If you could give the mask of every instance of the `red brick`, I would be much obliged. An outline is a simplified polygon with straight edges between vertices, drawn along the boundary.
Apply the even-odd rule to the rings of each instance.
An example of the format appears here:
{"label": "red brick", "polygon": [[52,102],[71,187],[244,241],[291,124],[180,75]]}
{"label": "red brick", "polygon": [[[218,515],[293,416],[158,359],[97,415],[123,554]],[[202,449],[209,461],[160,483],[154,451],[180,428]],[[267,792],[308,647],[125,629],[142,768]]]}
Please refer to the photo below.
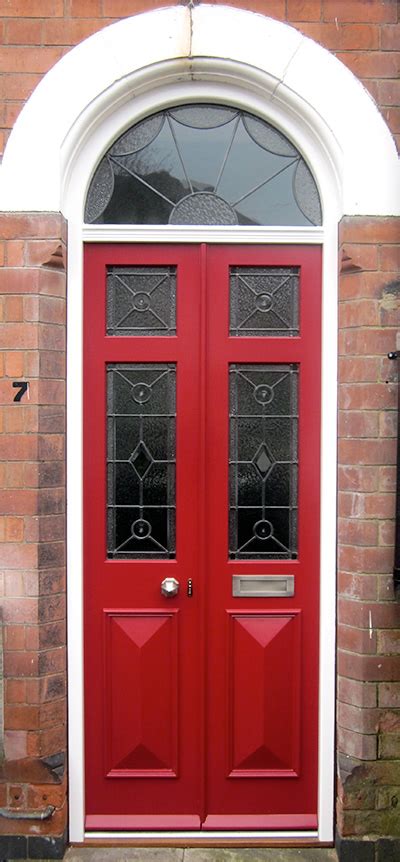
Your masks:
{"label": "red brick", "polygon": [[371,547],[355,547],[348,545],[343,545],[339,547],[338,556],[338,563],[340,568],[345,571],[360,573],[376,573],[385,574],[391,571],[393,563],[393,553],[391,548],[381,547],[377,548]]}
{"label": "red brick", "polygon": [[378,476],[375,468],[366,466],[339,466],[338,471],[338,485],[340,490],[367,491],[371,492],[377,490],[378,486]]}
{"label": "red brick", "polygon": [[395,681],[399,678],[400,670],[400,656],[388,656],[360,655],[353,652],[346,652],[339,649],[338,654],[338,670],[341,675],[365,681]]}
{"label": "red brick", "polygon": [[42,33],[42,20],[31,20],[19,18],[15,19],[11,19],[6,22],[6,44],[19,44],[26,45],[31,44],[40,46],[42,41],[41,35]]}
{"label": "red brick", "polygon": [[341,254],[342,262],[344,263],[350,261],[352,266],[355,266],[364,271],[373,271],[378,269],[378,250],[375,244],[351,243],[347,242],[342,248]]}
{"label": "red brick", "polygon": [[[35,491],[24,489],[16,489],[12,491],[8,490],[0,491],[0,507],[3,512],[9,514],[35,514],[37,507],[37,495]],[[23,485],[24,480],[23,475],[23,464],[7,465],[10,471],[14,466],[21,473],[21,477],[20,481]]]}
{"label": "red brick", "polygon": [[17,460],[15,461],[35,460],[37,451],[37,442],[34,436],[24,435],[20,434],[16,435],[3,435],[0,438],[0,459],[3,460]]}
{"label": "red brick", "polygon": [[27,803],[29,808],[39,810],[50,804],[59,809],[64,803],[66,792],[65,784],[60,785],[48,784],[29,786]]}
{"label": "red brick", "polygon": [[388,493],[386,494],[377,494],[365,495],[363,508],[365,517],[372,517],[384,519],[394,517],[395,507],[395,499],[394,494]]}
{"label": "red brick", "polygon": [[367,683],[338,676],[338,697],[340,701],[350,704],[354,706],[375,708],[377,704],[377,686],[373,683]]}
{"label": "red brick", "polygon": [[[47,239],[29,240],[25,243],[26,264],[30,266],[41,266],[46,264],[58,249],[60,244],[58,239],[47,240]],[[55,22],[59,27],[59,22]],[[64,26],[63,21],[60,26]]]}
{"label": "red brick", "polygon": [[38,339],[39,337],[37,327],[26,323],[5,323],[0,329],[0,347],[4,349],[12,349],[24,346],[25,349],[34,348],[38,346]]}
{"label": "red brick", "polygon": [[338,528],[338,538],[340,542],[346,545],[367,546],[375,546],[378,541],[378,527],[376,523],[368,520],[352,519],[339,519]]}
{"label": "red brick", "polygon": [[394,601],[395,599],[393,584],[393,578],[392,574],[388,575],[382,575],[377,577],[378,587],[378,600],[383,602]]}
{"label": "red brick", "polygon": [[6,520],[5,538],[7,542],[19,542],[23,541],[24,533],[24,523],[22,518],[8,517]]}
{"label": "red brick", "polygon": [[395,53],[373,51],[369,53],[359,52],[349,52],[339,53],[335,56],[342,62],[359,78],[393,78],[398,76],[400,72],[400,57]]}
{"label": "red brick", "polygon": [[39,618],[42,623],[59,620],[65,620],[65,595],[47,595],[49,596],[39,598]]}
{"label": "red brick", "polygon": [[12,625],[8,624],[4,630],[4,647],[6,651],[15,650],[25,650],[25,625]]}
{"label": "red brick", "polygon": [[370,709],[362,708],[345,703],[338,703],[338,722],[341,727],[360,733],[370,734],[377,732],[379,717],[379,711],[376,709]]}
{"label": "red brick", "polygon": [[[378,410],[390,408],[395,406],[396,394],[393,387],[388,386],[386,383],[352,383],[346,384],[341,384],[339,390],[339,407],[345,411],[368,410]],[[367,413],[364,419],[359,419],[364,428],[364,433],[359,435],[355,432],[353,436],[378,436],[378,416],[374,417]],[[365,433],[370,423],[372,428],[374,424],[374,418],[376,422],[376,431],[370,434]]]}
{"label": "red brick", "polygon": [[394,443],[391,439],[363,440],[357,440],[341,439],[339,442],[339,462],[345,464],[370,464],[381,465],[395,463],[395,447]]}
{"label": "red brick", "polygon": [[382,28],[381,37],[381,45],[383,49],[387,51],[391,51],[400,50],[400,28],[396,25],[388,26]]}
{"label": "red brick", "polygon": [[33,329],[38,333],[38,345],[40,349],[49,350],[57,350],[64,351],[66,346],[66,336],[65,327],[52,324],[41,324]]}
{"label": "red brick", "polygon": [[[385,107],[382,111],[385,120],[392,132],[393,133],[400,132],[400,107]],[[396,236],[391,240],[395,242],[398,237]]]}
{"label": "red brick", "polygon": [[19,760],[27,756],[27,735],[26,731],[4,731],[4,747],[6,760]]}
{"label": "red brick", "polygon": [[[66,374],[66,358],[64,353],[53,351],[40,351],[40,376],[43,378],[65,378]],[[61,397],[65,397],[64,390]]]}
{"label": "red brick", "polygon": [[339,727],[337,735],[337,740],[338,750],[346,754],[351,757],[355,757],[362,760],[375,760],[377,752],[377,744],[375,735],[367,735],[355,732]]}
{"label": "red brick", "polygon": [[31,568],[37,563],[37,549],[35,545],[17,545],[14,543],[3,543],[1,549],[2,565],[11,569]]}
{"label": "red brick", "polygon": [[379,104],[391,106],[398,106],[400,101],[400,80],[380,80],[378,83]]}
{"label": "red brick", "polygon": [[374,631],[370,632],[368,630],[340,624],[338,627],[338,648],[344,650],[354,652],[364,655],[376,654],[376,634]]}
{"label": "red brick", "polygon": [[48,434],[43,434],[38,436],[38,454],[39,460],[44,461],[63,459],[65,454],[65,444],[64,435]]}
{"label": "red brick", "polygon": [[58,752],[66,749],[66,726],[61,726],[63,727],[49,728],[41,732],[40,737],[40,753],[42,757],[49,756]]}
{"label": "red brick", "polygon": [[35,73],[40,73],[47,72],[62,57],[63,53],[61,48],[38,46],[40,47],[30,47],[22,46],[16,47],[4,46],[0,48],[0,72]]}
{"label": "red brick", "polygon": [[[36,74],[19,74],[10,74],[4,75],[5,87],[5,98],[13,101],[18,100],[24,101],[28,99],[43,76]],[[13,264],[9,263],[9,265],[16,265],[18,264]]]}
{"label": "red brick", "polygon": [[384,603],[376,602],[365,602],[355,601],[339,597],[338,602],[338,614],[339,622],[360,628],[373,629],[377,629],[392,628],[396,629],[400,627],[400,607],[394,602],[388,602]]}
{"label": "red brick", "polygon": [[25,320],[37,322],[39,319],[39,296],[33,295],[28,295],[24,297],[24,316]]}
{"label": "red brick", "polygon": [[378,702],[380,707],[400,708],[400,682],[391,683],[389,682],[384,682],[379,685],[378,690]]}
{"label": "red brick", "polygon": [[379,359],[376,357],[339,357],[339,379],[341,383],[350,382],[355,382],[359,383],[368,382],[377,382],[379,371]]}
{"label": "red brick", "polygon": [[392,521],[384,521],[379,524],[379,545],[384,546],[389,546],[393,547],[394,543],[395,533],[395,524],[394,520]]}
{"label": "red brick", "polygon": [[339,335],[339,354],[355,354],[359,356],[366,356],[371,355],[375,357],[386,353],[392,350],[395,337],[394,331],[389,329],[386,330],[369,328],[371,329],[347,330],[342,331]]}
{"label": "red brick", "polygon": [[[56,214],[39,214],[25,213],[21,214],[9,213],[0,213],[0,233],[3,239],[13,239],[47,237],[52,237],[59,238],[62,230],[63,220],[61,216]],[[16,285],[24,276],[27,280],[37,278],[38,273],[26,271],[26,272],[14,272]],[[22,289],[10,291],[16,293],[35,292],[35,290],[31,290]],[[1,283],[1,292],[3,292],[3,286]]]}
{"label": "red brick", "polygon": [[291,22],[314,21],[319,21],[321,18],[321,0],[287,0],[287,20]]}
{"label": "red brick", "polygon": [[379,0],[379,2],[368,0],[346,0],[346,2],[338,2],[338,0],[324,0],[323,5],[323,19],[327,21],[350,22],[366,22],[387,23],[397,22],[397,12],[396,3],[391,0]]}
{"label": "red brick", "polygon": [[24,242],[21,240],[12,240],[7,242],[6,249],[6,254],[7,266],[12,267],[22,267],[24,264]]}
{"label": "red brick", "polygon": [[39,302],[39,318],[41,322],[57,323],[62,325],[65,324],[65,316],[66,308],[65,301],[61,298],[46,296],[41,296]]}
{"label": "red brick", "polygon": [[44,35],[43,40],[46,45],[64,45],[68,46],[73,45],[87,38],[94,33],[113,22],[112,18],[107,19],[103,18],[87,18],[65,19],[61,20],[49,20],[44,22]]}
{"label": "red brick", "polygon": [[310,23],[304,22],[301,28],[303,33],[321,44],[328,49],[341,51],[344,50],[362,50],[375,49],[379,48],[379,36],[378,29],[370,24],[340,24],[337,26],[333,23]]}
{"label": "red brick", "polygon": [[101,17],[102,13],[102,0],[70,0],[70,15],[73,17]]}
{"label": "red brick", "polygon": [[16,703],[24,703],[26,700],[26,681],[22,679],[10,679],[6,680],[5,695],[5,700],[7,704]]}
{"label": "red brick", "polygon": [[365,412],[350,410],[340,410],[338,426],[339,436],[344,437],[374,437],[379,435],[379,415],[377,411],[371,412]]}
{"label": "red brick", "polygon": [[23,302],[22,297],[18,296],[6,296],[4,304],[4,320],[8,322],[23,321]]}
{"label": "red brick", "polygon": [[[385,466],[379,468],[379,489],[383,492],[390,492],[395,490],[396,486],[396,468],[393,464],[392,466]],[[390,507],[391,514],[393,513],[393,509],[394,508]]]}
{"label": "red brick", "polygon": [[400,631],[392,630],[382,630],[377,632],[377,650],[378,654],[400,654]]}
{"label": "red brick", "polygon": [[29,730],[39,727],[39,706],[18,705],[8,706],[6,705],[4,712],[4,723],[5,729],[18,730]]}
{"label": "red brick", "polygon": [[41,295],[60,297],[66,298],[66,275],[64,270],[50,269],[52,268],[43,266],[38,270],[39,278],[39,291]]}
{"label": "red brick", "polygon": [[0,16],[11,17],[31,18],[54,17],[62,17],[64,12],[63,0],[41,0],[38,4],[38,0],[0,0]]}
{"label": "red brick", "polygon": [[[392,245],[385,246],[380,246],[380,265],[381,269],[388,271],[392,271],[397,272],[400,268],[400,246]],[[400,97],[400,89],[399,91],[399,99]]]}
{"label": "red brick", "polygon": [[[45,380],[43,379],[39,381],[39,403],[42,405],[60,405],[60,407],[65,404],[65,384],[64,380]],[[63,353],[58,361],[59,368],[64,367],[65,360],[65,356]]]}
{"label": "red brick", "polygon": [[38,656],[37,652],[10,652],[4,654],[4,675],[7,677],[36,677],[38,674]]}
{"label": "red brick", "polygon": [[340,328],[356,327],[363,326],[374,326],[378,325],[380,321],[379,314],[379,306],[376,300],[359,299],[355,301],[342,302],[339,306],[339,324]]}

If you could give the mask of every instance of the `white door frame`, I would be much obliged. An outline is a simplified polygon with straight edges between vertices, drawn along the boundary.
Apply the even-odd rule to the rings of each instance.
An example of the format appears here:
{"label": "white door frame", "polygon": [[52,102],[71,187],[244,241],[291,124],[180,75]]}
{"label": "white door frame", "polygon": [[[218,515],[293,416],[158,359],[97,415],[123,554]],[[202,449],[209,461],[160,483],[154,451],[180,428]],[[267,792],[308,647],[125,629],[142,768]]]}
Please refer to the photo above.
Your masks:
{"label": "white door frame", "polygon": [[[319,825],[317,833],[266,833],[263,837],[315,837],[325,842],[333,839],[335,636],[335,571],[336,519],[331,510],[336,494],[337,289],[337,225],[342,215],[400,215],[400,179],[395,146],[383,119],[359,81],[328,52],[290,26],[260,15],[230,7],[206,5],[194,8],[175,6],[121,20],[84,41],[63,57],[43,79],[20,114],[7,147],[1,171],[0,204],[6,211],[61,211],[68,220],[68,502],[68,606],[70,837],[75,843],[84,840],[82,554],[82,242],[180,242],[323,243],[321,555],[321,600],[319,750]],[[83,219],[84,200],[93,170],[110,143],[134,122],[169,105],[201,100],[238,106],[271,122],[292,140],[311,167],[320,191],[324,214],[324,228],[207,228],[84,226]],[[235,837],[258,837],[261,833],[235,833]]]}

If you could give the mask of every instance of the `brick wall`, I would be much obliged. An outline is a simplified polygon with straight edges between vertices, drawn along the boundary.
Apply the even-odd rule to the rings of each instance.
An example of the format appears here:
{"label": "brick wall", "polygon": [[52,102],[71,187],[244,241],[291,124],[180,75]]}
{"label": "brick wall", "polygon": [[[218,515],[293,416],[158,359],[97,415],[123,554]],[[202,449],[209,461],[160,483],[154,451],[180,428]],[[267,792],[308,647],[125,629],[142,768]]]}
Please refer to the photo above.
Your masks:
{"label": "brick wall", "polygon": [[[44,74],[74,45],[103,27],[125,16],[173,4],[172,0],[134,0],[0,0],[0,152],[6,143],[9,133],[22,106]],[[228,5],[263,13],[291,24],[332,52],[360,78],[380,107],[389,126],[400,144],[400,29],[397,25],[399,8],[397,0],[229,0]],[[223,0],[209,0],[217,5]]]}
{"label": "brick wall", "polygon": [[[50,805],[56,808],[50,819],[43,822],[0,819],[0,834],[32,835],[31,844],[37,844],[40,834],[61,835],[66,823],[65,781],[63,767],[66,746],[65,609],[65,476],[64,453],[65,417],[65,272],[63,261],[64,229],[60,215],[4,215],[0,216],[1,255],[0,284],[0,553],[1,559],[0,586],[4,628],[4,761],[0,773],[0,806],[23,810],[43,810]],[[29,391],[16,403],[13,381],[29,380]],[[0,837],[0,858],[4,851]]]}
{"label": "brick wall", "polygon": [[400,835],[400,820],[397,806],[400,800],[400,605],[394,600],[392,580],[395,497],[397,425],[397,364],[387,358],[387,352],[395,349],[400,317],[399,243],[400,219],[345,218],[340,227],[339,385],[338,550],[338,723],[339,779],[338,825],[342,835]]}

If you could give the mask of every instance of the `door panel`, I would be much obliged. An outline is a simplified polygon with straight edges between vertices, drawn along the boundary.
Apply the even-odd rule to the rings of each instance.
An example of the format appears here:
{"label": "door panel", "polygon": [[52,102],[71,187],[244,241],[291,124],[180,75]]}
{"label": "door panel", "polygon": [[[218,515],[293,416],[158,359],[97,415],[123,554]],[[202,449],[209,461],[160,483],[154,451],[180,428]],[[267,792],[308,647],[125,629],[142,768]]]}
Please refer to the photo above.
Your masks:
{"label": "door panel", "polygon": [[[85,251],[85,546],[86,824],[89,829],[174,829],[315,828],[317,804],[320,350],[320,249],[314,247],[162,246],[89,245]],[[165,578],[179,581],[178,595],[163,596],[160,585]]]}
{"label": "door panel", "polygon": [[[207,497],[209,535],[207,568],[211,577],[207,587],[208,653],[210,666],[207,693],[209,737],[208,744],[207,817],[204,828],[250,828],[249,818],[253,817],[253,828],[261,828],[261,822],[278,824],[280,815],[292,815],[304,829],[314,825],[317,808],[318,728],[319,504],[320,388],[320,249],[312,248],[213,247],[208,250],[207,280],[212,297],[208,306],[207,332],[208,390],[207,413],[208,452]],[[243,641],[243,658],[249,669],[246,685],[236,696],[236,721],[251,734],[255,733],[249,702],[260,705],[259,679],[255,673],[261,648],[253,638],[257,627],[264,648],[263,687],[268,702],[276,696],[284,700],[263,707],[265,736],[273,739],[280,707],[293,755],[293,767],[262,779],[254,775],[231,778],[229,702],[232,695],[227,678],[232,638],[228,621],[233,613],[249,618],[247,636]],[[233,336],[229,335],[231,268],[265,267],[297,269],[298,335]],[[236,576],[294,576],[294,595],[282,598],[237,596],[232,602],[232,578]],[[284,633],[267,649],[268,629],[274,615],[292,615],[296,621],[284,628],[287,640],[301,620],[301,648],[297,656],[286,653]],[[236,495],[240,516],[245,513],[244,535],[229,550],[227,529],[223,527],[221,513],[232,507],[232,482],[236,479],[239,485]],[[234,463],[229,474],[230,451],[236,447],[241,462],[250,462],[254,487],[240,476]],[[240,380],[241,390],[236,400],[229,394],[228,375],[247,366],[246,381]],[[290,481],[281,479],[285,460],[292,471]],[[294,688],[287,700],[287,672],[292,676]],[[245,429],[237,431],[238,414],[244,416]],[[293,713],[299,708],[298,729],[293,729]],[[271,493],[269,486],[276,475],[278,487]],[[296,691],[300,678],[302,683],[297,708]],[[285,525],[280,518],[286,505],[288,513]],[[248,498],[248,493],[257,495],[256,506]],[[271,542],[271,526],[279,544]],[[229,434],[228,416],[235,427]],[[258,533],[254,541],[246,544],[249,536]],[[282,751],[283,740],[277,740],[278,751]],[[211,727],[219,727],[219,736],[211,731]],[[231,478],[231,500],[227,496]],[[296,732],[301,740],[297,750]],[[260,489],[264,482],[265,500]],[[269,388],[275,387],[273,400]],[[290,373],[296,382],[290,383]]]}

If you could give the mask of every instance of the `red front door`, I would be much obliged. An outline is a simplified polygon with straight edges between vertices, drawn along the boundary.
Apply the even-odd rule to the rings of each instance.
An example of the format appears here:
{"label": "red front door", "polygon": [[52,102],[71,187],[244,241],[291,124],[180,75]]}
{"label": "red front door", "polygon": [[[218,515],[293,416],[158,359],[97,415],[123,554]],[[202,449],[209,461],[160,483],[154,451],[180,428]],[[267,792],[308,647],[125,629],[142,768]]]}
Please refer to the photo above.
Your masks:
{"label": "red front door", "polygon": [[320,249],[315,247],[177,246],[92,245],[85,248],[85,494],[85,668],[86,828],[91,829],[309,829],[317,826],[317,769],[319,522],[320,328]]}

